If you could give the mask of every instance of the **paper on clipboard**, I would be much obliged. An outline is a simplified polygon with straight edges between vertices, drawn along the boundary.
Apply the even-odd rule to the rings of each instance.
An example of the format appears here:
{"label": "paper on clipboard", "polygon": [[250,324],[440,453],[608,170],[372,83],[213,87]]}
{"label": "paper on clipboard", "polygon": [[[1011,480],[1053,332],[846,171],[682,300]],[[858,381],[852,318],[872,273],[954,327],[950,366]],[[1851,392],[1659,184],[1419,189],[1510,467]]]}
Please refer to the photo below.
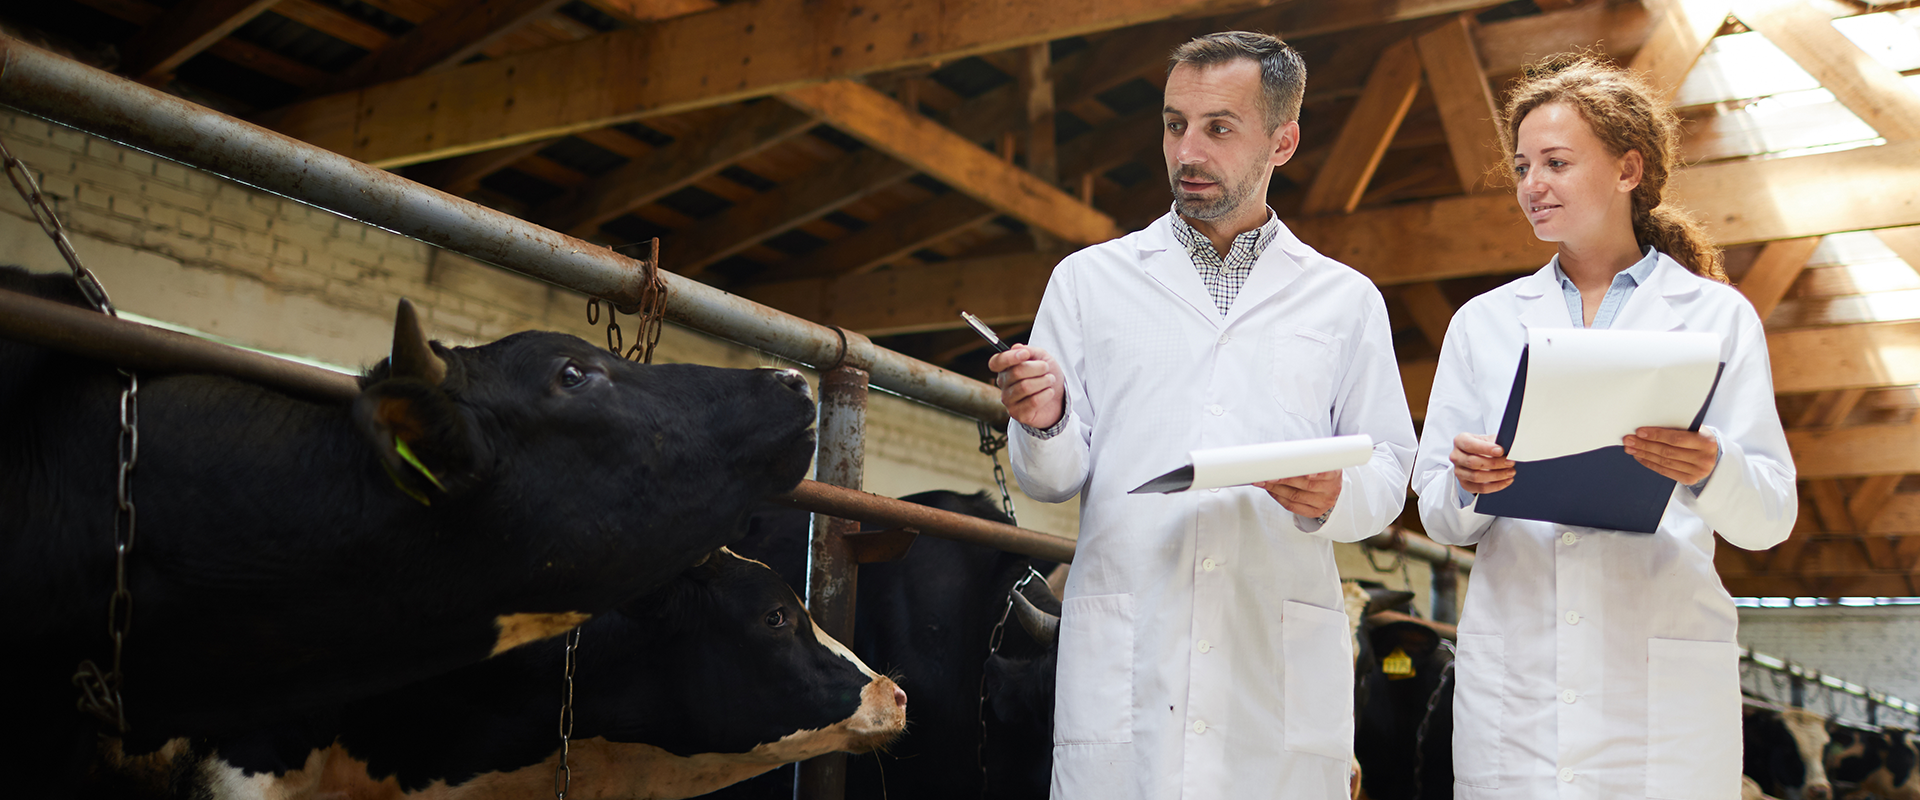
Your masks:
{"label": "paper on clipboard", "polygon": [[1342,469],[1367,463],[1373,455],[1373,441],[1368,434],[1342,436],[1198,450],[1190,452],[1191,463],[1154,479],[1129,493],[1171,492],[1236,486]]}
{"label": "paper on clipboard", "polygon": [[1619,445],[1639,427],[1688,428],[1699,414],[1718,376],[1720,339],[1715,333],[1571,329],[1531,329],[1524,402],[1507,458],[1517,461],[1540,461]]}

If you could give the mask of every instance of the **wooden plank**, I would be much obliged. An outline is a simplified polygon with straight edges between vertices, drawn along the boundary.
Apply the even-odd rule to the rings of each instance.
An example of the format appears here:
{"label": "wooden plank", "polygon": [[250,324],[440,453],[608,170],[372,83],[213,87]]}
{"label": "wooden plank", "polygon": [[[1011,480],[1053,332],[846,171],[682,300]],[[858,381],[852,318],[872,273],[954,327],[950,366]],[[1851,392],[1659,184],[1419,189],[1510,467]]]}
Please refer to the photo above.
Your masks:
{"label": "wooden plank", "polygon": [[250,69],[300,89],[307,89],[317,86],[331,78],[331,74],[257,45],[229,37],[213,43],[205,52],[239,66]]}
{"label": "wooden plank", "polygon": [[1112,119],[1069,141],[1060,151],[1061,175],[1071,178],[1089,173],[1099,174],[1130,161],[1140,160],[1149,165],[1164,165],[1160,144],[1161,109],[1148,107],[1128,115]]}
{"label": "wooden plank", "polygon": [[1872,476],[1864,479],[1848,501],[1849,516],[1854,524],[1853,530],[1871,530],[1875,520],[1887,506],[1904,475],[1890,474]]}
{"label": "wooden plank", "polygon": [[1920,273],[1920,225],[1898,228],[1885,228],[1875,231],[1876,236],[1890,249],[1894,251],[1910,268]]}
{"label": "wooden plank", "polygon": [[1767,320],[1768,329],[1772,331],[1795,328],[1920,320],[1920,289],[1911,289],[1838,296],[1805,296],[1782,302]]}
{"label": "wooden plank", "polygon": [[1088,245],[1112,239],[1123,233],[1111,218],[1043,180],[1004,161],[934,121],[904,108],[892,99],[867,86],[849,81],[834,81],[794,89],[781,95],[781,99],[828,120],[837,128],[980,201],[1031,226],[1073,244]]}
{"label": "wooden plank", "polygon": [[1728,12],[1727,0],[1643,0],[1656,21],[1647,41],[1628,65],[1632,69],[1644,73],[1649,82],[1664,100],[1671,101],[1717,30],[1723,25]]}
{"label": "wooden plank", "polygon": [[1911,141],[1920,138],[1920,95],[1906,86],[1900,74],[1860,48],[1831,24],[1829,16],[1802,0],[1741,0],[1734,10],[1741,21],[1781,49],[1812,76],[1842,104],[1890,141]]}
{"label": "wooden plank", "polygon": [[[755,282],[770,282],[862,274],[899,259],[948,237],[958,231],[984,223],[998,215],[995,210],[960,192],[950,192],[923,203],[902,209],[873,222],[865,229],[829,243],[816,251],[787,264],[778,265],[754,278]],[[1029,298],[1037,310],[1039,297]]]}
{"label": "wooden plank", "polygon": [[1744,597],[1911,596],[1915,590],[1908,577],[1897,571],[1875,572],[1855,572],[1801,575],[1795,574],[1768,574],[1723,576],[1723,584],[1731,595]]}
{"label": "wooden plank", "polygon": [[547,139],[467,155],[432,163],[407,167],[406,175],[412,180],[458,196],[463,196],[477,189],[483,178],[535,154],[552,143]]}
{"label": "wooden plank", "polygon": [[577,236],[588,236],[604,223],[646,205],[723,170],[728,165],[760,153],[800,135],[817,124],[813,117],[779,102],[763,101],[733,112],[707,134],[680,137],[665,147],[629,162],[575,192],[554,199],[537,211],[534,218],[548,227]]}
{"label": "wooden plank", "polygon": [[1898,386],[1920,383],[1920,321],[1786,331],[1769,334],[1767,339],[1776,393],[1784,394],[1852,388]]}
{"label": "wooden plank", "polygon": [[709,10],[720,5],[713,0],[585,0],[587,4],[606,14],[629,24],[636,24],[661,20]]}
{"label": "wooden plank", "polygon": [[1799,476],[1803,480],[1822,478],[1900,474],[1920,472],[1920,425],[1894,425],[1862,426],[1832,430],[1790,431],[1787,435]]}
{"label": "wooden plank", "polygon": [[1065,253],[1056,251],[1027,253],[898,268],[847,277],[778,282],[747,288],[743,296],[816,321],[851,329],[869,336],[944,330],[962,326],[958,313],[965,309],[993,325],[1031,321],[1052,270]]}
{"label": "wooden plank", "polygon": [[165,81],[178,66],[275,5],[280,0],[184,0],[122,44],[120,72],[142,83],[156,83]]}
{"label": "wooden plank", "polygon": [[1753,305],[1759,317],[1765,321],[1806,266],[1807,261],[1823,237],[1804,237],[1768,243],[1738,287]]}
{"label": "wooden plank", "polygon": [[1434,282],[1404,284],[1399,291],[1399,299],[1413,317],[1420,330],[1437,351],[1442,346],[1448,326],[1455,309]]}
{"label": "wooden plank", "polygon": [[1346,119],[1327,159],[1316,175],[1301,206],[1301,213],[1308,216],[1350,213],[1354,210],[1419,90],[1421,75],[1420,56],[1413,39],[1405,39],[1391,45],[1382,53],[1369,77],[1361,96]]}
{"label": "wooden plank", "polygon": [[280,15],[339,40],[369,51],[378,51],[394,38],[379,28],[350,15],[336,7],[313,0],[283,0],[271,9],[271,13]]}
{"label": "wooden plank", "polygon": [[1844,488],[1838,479],[1815,479],[1806,481],[1808,494],[1811,498],[1818,513],[1821,529],[1828,532],[1842,532],[1854,530],[1855,526],[1849,514]]}
{"label": "wooden plank", "polygon": [[[1677,172],[1670,184],[1670,200],[1694,212],[1714,240],[1722,246],[1867,229],[1920,224],[1920,143],[1903,143],[1798,157],[1708,165]],[[1537,269],[1555,253],[1554,246],[1536,241],[1510,197],[1489,194],[1416,202],[1340,216],[1288,221],[1297,236],[1324,254],[1348,264],[1383,285],[1475,275],[1506,274]]]}
{"label": "wooden plank", "polygon": [[451,67],[467,60],[505,35],[535,18],[552,13],[567,0],[478,0],[474,2],[453,4],[384,47],[359,60],[322,90],[327,93],[339,92]]}
{"label": "wooden plank", "polygon": [[838,207],[881,190],[912,175],[915,170],[876,150],[865,150],[820,166],[806,175],[784,183],[767,192],[662,239],[661,250],[662,265],[683,275],[698,275],[715,262],[741,252],[760,242],[825,215]]}
{"label": "wooden plank", "polygon": [[1059,174],[1056,141],[1054,86],[1050,74],[1050,43],[1038,43],[1025,47],[1018,81],[1020,93],[1025,97],[1025,115],[1027,171],[1048,184],[1059,185]]}
{"label": "wooden plank", "polygon": [[1437,359],[1429,358],[1412,361],[1399,362],[1399,369],[1411,416],[1416,420],[1424,420],[1437,367]]}
{"label": "wooden plank", "polygon": [[1882,535],[1920,535],[1920,493],[1896,493],[1889,496],[1877,514],[1866,520],[1864,533]]}
{"label": "wooden plank", "polygon": [[1506,76],[1520,72],[1525,66],[1556,54],[1579,51],[1600,52],[1618,60],[1642,49],[1653,30],[1655,17],[1641,2],[1588,3],[1573,9],[1503,20],[1478,26],[1475,39],[1485,73],[1490,76]]}
{"label": "wooden plank", "polygon": [[[584,40],[306,101],[271,117],[270,123],[282,132],[373,165],[387,167],[430,160],[779,92],[819,81],[946,60],[1166,18],[1214,5],[1208,0],[1066,0],[1041,4],[1016,0],[960,0],[936,5],[908,0],[830,0],[798,4],[781,0],[747,0]],[[581,80],[581,76],[634,76],[623,80]]]}
{"label": "wooden plank", "polygon": [[1439,111],[1457,176],[1464,192],[1498,191],[1506,188],[1502,182],[1493,180],[1497,166],[1506,160],[1499,151],[1498,113],[1479,57],[1471,28],[1471,15],[1461,15],[1446,24],[1418,36],[1416,40],[1427,81]]}

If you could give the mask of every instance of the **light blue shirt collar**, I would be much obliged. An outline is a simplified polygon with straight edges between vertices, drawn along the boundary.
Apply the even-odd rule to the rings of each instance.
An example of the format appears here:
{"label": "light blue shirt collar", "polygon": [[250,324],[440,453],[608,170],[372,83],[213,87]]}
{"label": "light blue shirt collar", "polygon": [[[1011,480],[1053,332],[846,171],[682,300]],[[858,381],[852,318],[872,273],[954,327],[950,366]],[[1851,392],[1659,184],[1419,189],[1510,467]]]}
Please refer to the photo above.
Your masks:
{"label": "light blue shirt collar", "polygon": [[1658,264],[1659,254],[1652,246],[1646,247],[1643,258],[1627,269],[1617,274],[1604,297],[1591,326],[1584,325],[1584,310],[1579,289],[1560,267],[1557,255],[1552,260],[1553,273],[1562,288],[1571,320],[1576,326],[1597,329],[1607,329],[1637,287],[1644,285]]}

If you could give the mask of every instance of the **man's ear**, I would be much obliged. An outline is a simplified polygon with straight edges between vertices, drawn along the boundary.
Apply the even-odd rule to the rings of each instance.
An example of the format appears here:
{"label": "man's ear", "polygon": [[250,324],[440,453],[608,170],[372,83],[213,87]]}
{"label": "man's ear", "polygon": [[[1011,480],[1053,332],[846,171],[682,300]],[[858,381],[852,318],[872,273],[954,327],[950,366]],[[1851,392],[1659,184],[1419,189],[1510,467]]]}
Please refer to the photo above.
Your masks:
{"label": "man's ear", "polygon": [[1278,167],[1288,163],[1295,153],[1300,143],[1300,130],[1298,122],[1287,122],[1281,124],[1274,132],[1271,137],[1274,150],[1270,162],[1271,166]]}

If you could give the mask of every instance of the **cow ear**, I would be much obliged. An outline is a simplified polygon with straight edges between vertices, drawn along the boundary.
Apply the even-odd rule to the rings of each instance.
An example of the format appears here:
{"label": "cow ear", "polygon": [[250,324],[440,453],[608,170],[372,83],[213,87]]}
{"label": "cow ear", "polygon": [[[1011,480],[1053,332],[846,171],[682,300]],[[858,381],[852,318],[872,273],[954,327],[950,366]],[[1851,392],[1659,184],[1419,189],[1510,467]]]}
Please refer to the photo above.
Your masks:
{"label": "cow ear", "polygon": [[366,387],[354,403],[353,414],[356,423],[373,446],[390,477],[403,492],[430,506],[434,498],[460,494],[478,481],[478,455],[465,413],[441,387],[413,378],[391,377]]}

